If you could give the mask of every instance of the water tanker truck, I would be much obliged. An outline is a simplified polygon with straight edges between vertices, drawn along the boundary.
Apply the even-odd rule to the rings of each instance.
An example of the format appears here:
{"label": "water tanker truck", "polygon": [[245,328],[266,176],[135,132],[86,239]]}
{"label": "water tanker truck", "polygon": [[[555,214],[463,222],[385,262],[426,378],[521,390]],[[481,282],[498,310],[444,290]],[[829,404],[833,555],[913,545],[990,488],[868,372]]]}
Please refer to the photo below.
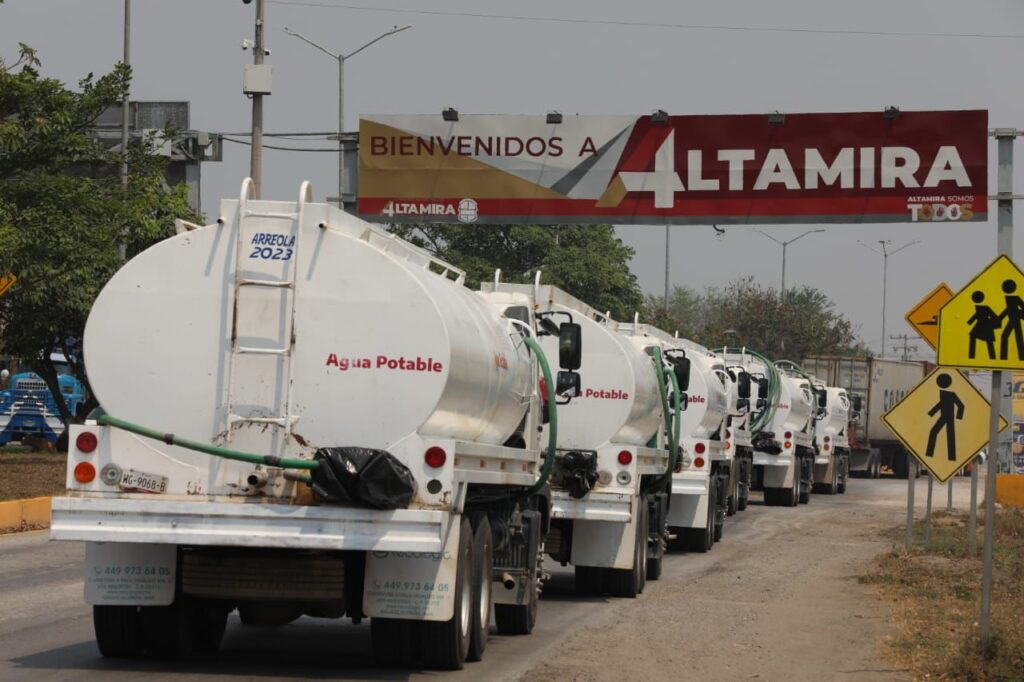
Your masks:
{"label": "water tanker truck", "polygon": [[851,425],[848,435],[850,454],[850,471],[876,479],[885,466],[898,478],[906,478],[911,467],[908,453],[880,417],[916,387],[932,367],[928,362],[844,356],[811,356],[802,359],[802,366],[810,373],[818,377],[828,385],[845,389],[851,404]]}
{"label": "water tanker truck", "polygon": [[813,470],[813,492],[835,495],[845,493],[849,474],[849,453],[850,401],[844,388],[826,385],[822,380],[812,377],[812,389],[816,395],[817,411],[817,423],[815,431],[815,456]]}
{"label": "water tanker truck", "polygon": [[635,320],[631,323],[619,323],[618,330],[644,349],[659,349],[670,362],[679,363],[681,387],[687,408],[680,413],[680,454],[673,471],[668,519],[671,548],[706,553],[722,535],[727,503],[727,487],[731,454],[726,451],[721,438],[727,413],[727,391],[724,381],[725,369],[719,358],[700,345],[671,335],[657,328]]}
{"label": "water tanker truck", "polygon": [[[56,444],[65,428],[58,405],[44,379],[34,372],[18,372],[9,376],[8,389],[0,391],[0,445],[27,438],[43,438]],[[62,353],[53,353],[50,358],[58,372],[57,381],[63,399],[71,416],[78,415],[86,399],[85,385],[71,374],[67,360]]]}
{"label": "water tanker truck", "polygon": [[[542,332],[535,310],[488,299],[463,285],[464,273],[400,239],[326,204],[312,203],[308,182],[295,201],[253,200],[246,180],[239,200],[224,201],[216,223],[202,227],[179,223],[180,233],[141,252],[112,277],[96,300],[85,330],[85,362],[101,410],[71,432],[66,496],[53,499],[52,539],[86,542],[85,590],[100,651],[107,656],[210,654],[218,648],[229,612],[237,608],[244,624],[281,625],[302,616],[369,619],[374,655],[387,664],[453,669],[484,654],[493,603],[497,629],[504,634],[528,634],[534,626],[541,583],[541,552],[551,513],[546,481],[555,460],[556,401],[543,399],[555,381],[537,336]],[[546,325],[559,339],[560,362],[570,370],[579,366],[578,329]],[[545,418],[549,441],[541,441]]]}
{"label": "water tanker truck", "polygon": [[[510,305],[530,305],[547,326],[558,322],[579,324],[582,330],[582,384],[570,372],[559,373],[558,396],[576,396],[558,412],[558,454],[551,481],[551,528],[546,538],[545,551],[562,565],[573,564],[578,593],[636,597],[643,589],[647,579],[660,577],[668,506],[667,473],[670,468],[670,450],[664,441],[666,429],[664,403],[668,398],[666,364],[615,331],[613,320],[555,287],[540,284],[539,276],[533,285],[485,283],[481,287],[490,300],[501,300]],[[558,338],[544,337],[541,345],[549,355],[557,353]]]}
{"label": "water tanker truck", "polygon": [[753,375],[746,365],[752,352],[744,348],[733,349],[721,348],[715,351],[722,360],[727,372],[728,416],[724,438],[724,446],[727,452],[732,452],[733,462],[730,473],[727,514],[731,516],[747,508],[752,484],[754,438],[760,434],[770,417],[768,413],[768,378],[762,374]]}

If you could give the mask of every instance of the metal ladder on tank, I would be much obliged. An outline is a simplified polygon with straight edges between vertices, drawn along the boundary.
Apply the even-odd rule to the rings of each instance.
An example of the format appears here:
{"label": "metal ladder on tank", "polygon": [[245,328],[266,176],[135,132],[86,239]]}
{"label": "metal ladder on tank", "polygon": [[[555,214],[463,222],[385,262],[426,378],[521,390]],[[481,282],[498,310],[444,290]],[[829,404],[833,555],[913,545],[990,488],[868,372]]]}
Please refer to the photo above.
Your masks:
{"label": "metal ladder on tank", "polygon": [[[253,181],[246,177],[241,188],[238,212],[238,229],[236,243],[234,289],[231,324],[232,333],[227,382],[227,421],[226,438],[229,443],[237,427],[243,424],[264,424],[280,427],[282,435],[282,453],[290,440],[294,424],[300,417],[290,413],[293,400],[292,361],[295,339],[295,318],[296,294],[295,287],[299,264],[299,246],[303,214],[306,203],[312,201],[311,183],[304,181],[301,186],[295,212],[274,212],[250,210],[247,206],[253,190]],[[237,356],[246,354],[284,357],[285,400],[282,414],[261,417],[240,415],[234,412],[234,382]],[[243,236],[247,218],[265,218],[289,220],[294,227],[295,243],[290,266],[290,275],[287,279],[279,280],[260,278],[246,278],[242,276],[245,248]],[[284,345],[277,348],[264,348],[243,346],[238,343],[237,332],[239,294],[245,286],[290,290],[290,304],[287,314],[287,322]]]}

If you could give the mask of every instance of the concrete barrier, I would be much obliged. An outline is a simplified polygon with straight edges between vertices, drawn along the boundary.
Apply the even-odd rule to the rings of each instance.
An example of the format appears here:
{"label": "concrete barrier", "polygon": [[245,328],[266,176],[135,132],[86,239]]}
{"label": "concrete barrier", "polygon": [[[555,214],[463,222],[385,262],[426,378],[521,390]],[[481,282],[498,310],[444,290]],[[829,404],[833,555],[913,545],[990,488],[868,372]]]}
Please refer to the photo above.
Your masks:
{"label": "concrete barrier", "polygon": [[8,530],[14,528],[21,528],[26,525],[39,526],[48,526],[50,522],[51,508],[51,496],[0,502],[0,529]]}
{"label": "concrete barrier", "polygon": [[996,481],[996,500],[1001,504],[1007,506],[1024,507],[1024,475],[1018,474],[998,474]]}

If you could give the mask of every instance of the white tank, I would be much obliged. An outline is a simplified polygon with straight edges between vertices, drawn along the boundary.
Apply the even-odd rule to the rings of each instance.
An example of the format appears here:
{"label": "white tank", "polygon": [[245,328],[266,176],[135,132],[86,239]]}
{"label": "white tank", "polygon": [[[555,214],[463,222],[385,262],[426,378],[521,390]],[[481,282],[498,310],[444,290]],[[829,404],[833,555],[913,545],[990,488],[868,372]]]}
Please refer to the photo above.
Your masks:
{"label": "white tank", "polygon": [[785,431],[802,432],[808,427],[813,407],[813,399],[810,389],[810,384],[803,378],[786,374],[780,371],[779,376],[780,391],[773,422],[773,430],[776,435],[776,439],[781,439]]}
{"label": "white tank", "polygon": [[689,340],[679,339],[677,346],[682,348],[691,362],[690,383],[687,392],[689,400],[687,410],[682,413],[682,433],[695,438],[704,439],[714,436],[728,414],[729,400],[729,386],[732,382],[727,375],[725,365],[721,358],[702,346]]}
{"label": "white tank", "polygon": [[[323,446],[389,447],[410,434],[501,444],[515,432],[527,410],[535,379],[528,351],[502,312],[462,285],[461,274],[417,248],[329,205],[298,202],[224,201],[221,208],[221,223],[181,233],[152,247],[128,262],[101,291],[89,316],[84,339],[86,364],[93,389],[106,412],[129,421],[198,440],[284,456]],[[283,428],[245,420],[250,417],[291,419],[291,438],[282,444]],[[236,254],[242,263],[241,278],[277,282],[285,286],[236,285]],[[275,215],[248,215],[240,222],[240,208]],[[238,345],[258,352],[232,352],[233,335]],[[229,429],[229,412],[244,418]]]}
{"label": "white tank", "polygon": [[819,437],[829,436],[837,447],[846,447],[848,440],[848,432],[850,403],[845,389],[820,384],[820,388],[824,388],[826,392],[825,414],[816,427]]}
{"label": "white tank", "polygon": [[[663,418],[661,402],[653,360],[641,349],[602,323],[556,302],[550,309],[574,312],[573,321],[582,325],[583,353],[580,373],[582,377],[581,395],[559,410],[559,448],[597,449],[607,443],[645,446],[657,432]],[[557,358],[557,337],[542,337],[542,345],[550,357]]]}

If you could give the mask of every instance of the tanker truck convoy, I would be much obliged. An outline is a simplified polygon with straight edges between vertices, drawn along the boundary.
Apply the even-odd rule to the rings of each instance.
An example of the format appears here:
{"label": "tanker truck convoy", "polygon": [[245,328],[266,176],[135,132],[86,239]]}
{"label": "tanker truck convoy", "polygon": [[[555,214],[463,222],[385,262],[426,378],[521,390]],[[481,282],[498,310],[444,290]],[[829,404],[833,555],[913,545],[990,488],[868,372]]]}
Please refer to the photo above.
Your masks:
{"label": "tanker truck convoy", "polygon": [[[223,201],[217,222],[204,227],[179,223],[179,233],[134,257],[108,282],[96,300],[85,329],[85,362],[101,409],[71,433],[66,495],[53,501],[51,538],[86,542],[85,590],[103,656],[209,655],[218,649],[228,613],[237,608],[244,624],[280,626],[301,616],[369,618],[374,655],[382,664],[454,669],[483,656],[493,603],[498,632],[524,635],[533,629],[542,579],[541,552],[552,514],[548,486],[558,440],[554,379],[541,344],[557,351],[560,366],[571,372],[580,367],[580,324],[539,316],[532,306],[480,295],[463,286],[464,273],[398,238],[326,204],[312,203],[309,183],[303,183],[297,202],[253,200],[247,179],[237,201]],[[655,367],[631,357],[618,371],[637,372],[644,417],[628,444],[657,429]],[[664,467],[665,457],[644,454],[650,462],[621,465],[635,479]],[[631,528],[645,518],[640,507],[618,525]],[[613,485],[626,483],[617,465]],[[616,444],[639,459],[640,449]],[[568,372],[558,382],[579,384]]]}
{"label": "tanker truck convoy", "polygon": [[[560,321],[578,324],[582,329],[582,363],[586,373],[582,385],[559,381],[557,396],[576,396],[558,412],[558,457],[551,480],[551,524],[544,550],[560,564],[573,564],[578,593],[592,595],[608,592],[615,596],[633,598],[643,591],[646,580],[659,578],[666,539],[667,487],[671,448],[664,443],[671,421],[666,422],[667,385],[675,378],[662,358],[649,355],[641,346],[615,331],[613,320],[557,288],[540,284],[539,272],[534,285],[502,284],[496,274],[494,283],[484,283],[481,288],[488,300],[532,308],[545,326]],[[540,344],[549,355],[557,352],[558,337],[546,336]]]}
{"label": "tanker truck convoy", "polygon": [[802,360],[802,365],[806,371],[818,377],[827,385],[844,389],[850,402],[850,428],[848,434],[850,471],[872,478],[877,478],[883,467],[889,468],[896,477],[906,478],[910,469],[909,455],[882,420],[881,416],[908,394],[930,371],[932,364],[922,361],[908,361],[874,358],[835,356],[810,356]]}

